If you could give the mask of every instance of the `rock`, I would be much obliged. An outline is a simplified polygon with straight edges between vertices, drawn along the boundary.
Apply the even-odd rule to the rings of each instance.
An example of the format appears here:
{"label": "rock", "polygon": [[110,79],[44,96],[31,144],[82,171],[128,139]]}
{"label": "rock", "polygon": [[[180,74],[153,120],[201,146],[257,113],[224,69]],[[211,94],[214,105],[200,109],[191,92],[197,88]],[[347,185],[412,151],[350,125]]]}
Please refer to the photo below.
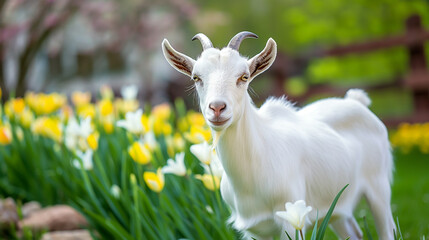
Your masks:
{"label": "rock", "polygon": [[30,216],[30,214],[41,209],[41,204],[35,201],[30,201],[32,202],[25,203],[21,208],[22,214],[24,219]]}
{"label": "rock", "polygon": [[87,226],[88,224],[85,218],[78,212],[72,208],[66,205],[58,205],[49,207],[36,211],[29,215],[29,217],[19,221],[18,225],[21,230],[24,226],[34,230],[42,230],[55,231],[70,230],[81,229]]}
{"label": "rock", "polygon": [[62,231],[50,232],[43,235],[42,240],[91,240],[92,238],[90,234],[87,230],[75,230],[73,231]]}
{"label": "rock", "polygon": [[17,223],[19,219],[17,212],[16,205],[13,199],[11,198],[7,198],[3,200],[0,200],[0,230],[7,229],[11,227],[12,225]]}

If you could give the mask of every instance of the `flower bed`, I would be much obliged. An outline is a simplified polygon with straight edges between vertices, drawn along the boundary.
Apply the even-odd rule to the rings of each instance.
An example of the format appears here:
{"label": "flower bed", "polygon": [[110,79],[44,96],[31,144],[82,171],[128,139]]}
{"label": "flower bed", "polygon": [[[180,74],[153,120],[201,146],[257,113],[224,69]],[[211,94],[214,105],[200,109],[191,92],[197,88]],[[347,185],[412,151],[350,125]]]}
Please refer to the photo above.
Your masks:
{"label": "flower bed", "polygon": [[85,215],[90,223],[91,229],[104,239],[234,239],[237,235],[226,223],[230,212],[220,199],[219,182],[222,170],[210,145],[211,134],[201,114],[186,110],[181,100],[176,101],[174,108],[167,104],[142,109],[135,97],[113,99],[110,88],[103,88],[95,103],[89,102],[92,96],[88,93],[74,93],[71,98],[74,107],[69,105],[66,97],[57,93],[47,94],[27,93],[24,99],[11,99],[1,107],[0,138],[0,195],[13,197],[22,201],[35,200],[47,205],[58,203],[70,204]]}

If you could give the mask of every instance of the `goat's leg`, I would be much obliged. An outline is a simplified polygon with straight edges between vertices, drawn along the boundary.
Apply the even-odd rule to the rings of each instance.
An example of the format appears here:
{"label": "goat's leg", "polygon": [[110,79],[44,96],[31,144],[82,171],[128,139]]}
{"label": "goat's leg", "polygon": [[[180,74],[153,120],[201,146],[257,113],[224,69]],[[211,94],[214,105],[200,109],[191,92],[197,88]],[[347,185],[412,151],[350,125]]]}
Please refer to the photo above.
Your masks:
{"label": "goat's leg", "polygon": [[390,203],[391,192],[389,180],[385,179],[381,180],[376,179],[376,180],[370,182],[369,188],[365,194],[368,203],[374,218],[379,239],[385,240],[389,240],[394,238],[393,233],[396,230],[392,215]]}
{"label": "goat's leg", "polygon": [[334,231],[340,239],[346,239],[350,236],[350,240],[361,240],[363,237],[362,232],[357,223],[354,217],[343,217],[331,223],[331,227],[332,227]]}

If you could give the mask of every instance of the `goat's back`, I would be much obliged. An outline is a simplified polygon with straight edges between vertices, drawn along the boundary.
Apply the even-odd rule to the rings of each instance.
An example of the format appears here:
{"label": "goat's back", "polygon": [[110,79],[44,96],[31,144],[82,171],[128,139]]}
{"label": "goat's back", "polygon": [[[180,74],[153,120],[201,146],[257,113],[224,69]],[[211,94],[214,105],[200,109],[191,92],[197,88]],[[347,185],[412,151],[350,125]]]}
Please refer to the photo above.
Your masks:
{"label": "goat's back", "polygon": [[323,122],[329,126],[341,136],[342,136],[352,155],[358,158],[362,161],[362,172],[367,178],[384,177],[388,177],[390,181],[392,177],[393,164],[388,137],[387,130],[385,126],[377,116],[368,109],[367,105],[370,100],[361,98],[349,97],[346,94],[346,98],[330,98],[317,101],[301,109],[298,114],[306,118],[311,118],[315,120]]}

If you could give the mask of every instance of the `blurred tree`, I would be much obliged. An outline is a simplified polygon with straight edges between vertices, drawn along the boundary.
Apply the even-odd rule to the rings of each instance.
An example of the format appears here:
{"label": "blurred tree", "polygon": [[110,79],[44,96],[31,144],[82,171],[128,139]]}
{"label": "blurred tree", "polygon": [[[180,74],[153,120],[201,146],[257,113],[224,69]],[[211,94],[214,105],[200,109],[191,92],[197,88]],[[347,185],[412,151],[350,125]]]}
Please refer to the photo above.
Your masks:
{"label": "blurred tree", "polygon": [[[32,66],[34,58],[43,45],[52,34],[70,18],[77,9],[81,1],[62,1],[42,0],[38,1],[20,0],[1,1],[0,32],[1,30],[0,47],[0,87],[4,90],[3,101],[8,97],[8,90],[5,78],[7,73],[4,69],[11,66],[6,63],[8,55],[13,54],[17,58],[16,71],[11,74],[16,75],[16,80],[15,93],[17,97],[22,97],[26,89],[28,74]],[[4,51],[8,49],[15,52],[9,54]],[[20,11],[17,13],[13,12]]]}

